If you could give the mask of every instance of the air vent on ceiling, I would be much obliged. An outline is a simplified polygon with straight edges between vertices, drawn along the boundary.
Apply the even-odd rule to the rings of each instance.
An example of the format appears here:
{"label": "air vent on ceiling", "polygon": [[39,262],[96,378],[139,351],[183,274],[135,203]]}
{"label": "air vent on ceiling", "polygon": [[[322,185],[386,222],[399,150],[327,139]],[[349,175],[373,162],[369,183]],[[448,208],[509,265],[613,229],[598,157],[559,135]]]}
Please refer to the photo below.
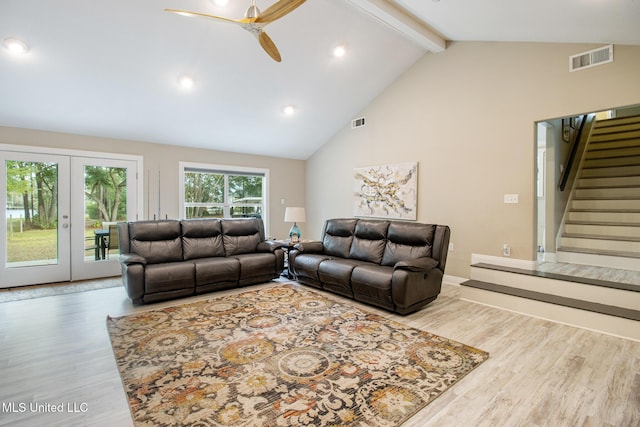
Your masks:
{"label": "air vent on ceiling", "polygon": [[365,117],[360,117],[362,118],[353,119],[351,125],[352,129],[353,129],[364,126],[365,124]]}
{"label": "air vent on ceiling", "polygon": [[613,45],[609,45],[602,48],[595,49],[587,52],[570,56],[569,63],[570,71],[575,71],[611,62],[613,62]]}

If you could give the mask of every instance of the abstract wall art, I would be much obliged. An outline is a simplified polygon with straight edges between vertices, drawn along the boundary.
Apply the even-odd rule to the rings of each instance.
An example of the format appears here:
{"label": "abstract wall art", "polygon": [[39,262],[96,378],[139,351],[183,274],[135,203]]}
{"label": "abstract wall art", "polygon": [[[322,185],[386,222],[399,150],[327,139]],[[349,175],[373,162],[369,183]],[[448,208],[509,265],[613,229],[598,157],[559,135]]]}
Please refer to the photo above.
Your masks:
{"label": "abstract wall art", "polygon": [[382,165],[354,168],[353,209],[354,217],[376,217],[394,219],[417,220],[417,184],[418,162],[413,163],[393,164]]}

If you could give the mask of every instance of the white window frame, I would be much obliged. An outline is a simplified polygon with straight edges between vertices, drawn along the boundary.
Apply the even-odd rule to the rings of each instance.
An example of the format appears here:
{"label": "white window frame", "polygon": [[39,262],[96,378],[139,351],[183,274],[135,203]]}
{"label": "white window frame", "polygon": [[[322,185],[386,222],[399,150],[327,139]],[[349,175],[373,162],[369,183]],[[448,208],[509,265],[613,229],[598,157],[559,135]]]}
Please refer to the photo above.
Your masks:
{"label": "white window frame", "polygon": [[[262,188],[263,199],[262,206],[262,218],[265,229],[265,236],[269,236],[268,229],[268,220],[269,196],[268,192],[269,186],[269,169],[236,166],[228,165],[210,164],[187,162],[180,161],[179,165],[179,210],[182,219],[186,218],[185,193],[185,172],[191,169],[196,169],[215,173],[253,175],[263,175]],[[225,213],[230,206],[227,200],[227,188],[225,188]]]}

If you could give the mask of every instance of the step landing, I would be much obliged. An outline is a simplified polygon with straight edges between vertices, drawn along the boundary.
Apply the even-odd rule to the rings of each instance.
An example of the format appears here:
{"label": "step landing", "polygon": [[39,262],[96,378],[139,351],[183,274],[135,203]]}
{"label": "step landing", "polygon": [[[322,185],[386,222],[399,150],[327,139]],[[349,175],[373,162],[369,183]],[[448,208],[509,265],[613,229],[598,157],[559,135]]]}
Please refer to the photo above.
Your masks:
{"label": "step landing", "polygon": [[478,263],[471,266],[471,279],[461,283],[463,299],[566,324],[639,341],[640,336],[640,283],[627,283],[561,274],[545,271],[523,269],[484,263]]}

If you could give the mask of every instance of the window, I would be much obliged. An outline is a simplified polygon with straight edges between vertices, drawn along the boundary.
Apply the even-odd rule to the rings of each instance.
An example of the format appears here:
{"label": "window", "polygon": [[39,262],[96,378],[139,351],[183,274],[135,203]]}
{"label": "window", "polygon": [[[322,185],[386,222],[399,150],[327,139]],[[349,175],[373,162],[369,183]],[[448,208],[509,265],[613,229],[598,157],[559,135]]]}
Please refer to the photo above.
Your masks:
{"label": "window", "polygon": [[211,165],[194,164],[181,162],[180,167],[182,182],[181,207],[184,218],[237,218],[250,217],[263,218],[266,211],[266,193],[268,170]]}

